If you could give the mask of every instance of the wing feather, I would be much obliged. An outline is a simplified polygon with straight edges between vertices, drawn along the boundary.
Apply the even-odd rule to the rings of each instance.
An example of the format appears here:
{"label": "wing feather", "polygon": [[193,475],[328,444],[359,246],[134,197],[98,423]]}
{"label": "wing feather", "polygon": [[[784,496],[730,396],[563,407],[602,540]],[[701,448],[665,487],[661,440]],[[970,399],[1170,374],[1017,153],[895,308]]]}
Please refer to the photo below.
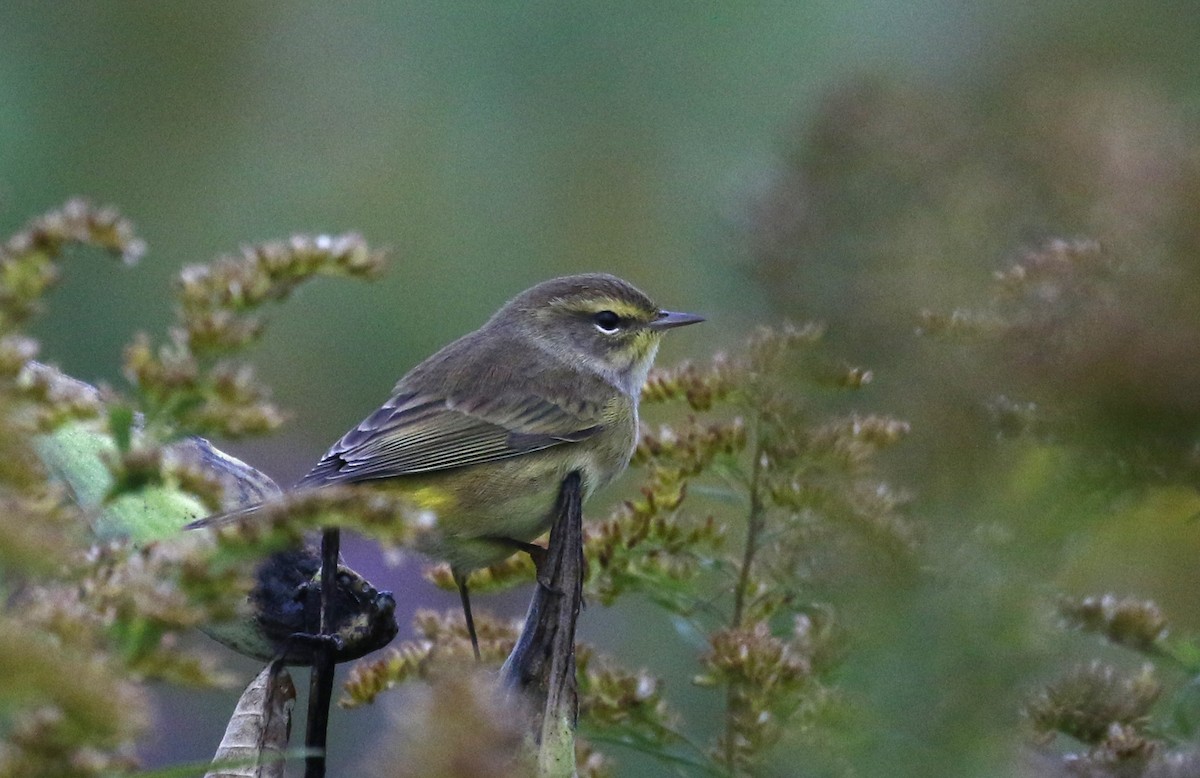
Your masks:
{"label": "wing feather", "polygon": [[586,439],[600,430],[599,408],[567,409],[545,398],[523,395],[515,401],[501,396],[470,404],[414,392],[400,392],[336,443],[297,486],[306,486],[387,478],[468,466],[503,459]]}

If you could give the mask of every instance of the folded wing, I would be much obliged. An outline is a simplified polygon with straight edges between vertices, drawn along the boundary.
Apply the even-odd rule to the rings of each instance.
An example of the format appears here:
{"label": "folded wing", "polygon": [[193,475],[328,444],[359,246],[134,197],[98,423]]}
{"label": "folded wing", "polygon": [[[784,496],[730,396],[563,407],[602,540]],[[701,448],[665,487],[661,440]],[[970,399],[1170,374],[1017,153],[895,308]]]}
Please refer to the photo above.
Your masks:
{"label": "folded wing", "polygon": [[567,409],[551,401],[526,395],[516,398],[491,398],[469,404],[415,392],[402,392],[344,436],[296,486],[303,487],[386,478],[463,467],[503,459],[586,439],[600,431],[598,409]]}

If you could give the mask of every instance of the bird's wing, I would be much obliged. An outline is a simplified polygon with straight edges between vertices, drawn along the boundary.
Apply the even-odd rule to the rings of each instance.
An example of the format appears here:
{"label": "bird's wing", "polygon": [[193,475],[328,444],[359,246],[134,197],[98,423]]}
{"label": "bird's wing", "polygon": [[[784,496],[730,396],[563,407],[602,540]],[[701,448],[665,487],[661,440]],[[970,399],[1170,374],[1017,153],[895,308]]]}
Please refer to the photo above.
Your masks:
{"label": "bird's wing", "polygon": [[524,395],[519,399],[493,398],[469,404],[426,394],[402,391],[343,437],[298,484],[302,487],[384,478],[456,468],[502,459],[588,438],[600,431],[599,409],[572,411],[546,399]]}

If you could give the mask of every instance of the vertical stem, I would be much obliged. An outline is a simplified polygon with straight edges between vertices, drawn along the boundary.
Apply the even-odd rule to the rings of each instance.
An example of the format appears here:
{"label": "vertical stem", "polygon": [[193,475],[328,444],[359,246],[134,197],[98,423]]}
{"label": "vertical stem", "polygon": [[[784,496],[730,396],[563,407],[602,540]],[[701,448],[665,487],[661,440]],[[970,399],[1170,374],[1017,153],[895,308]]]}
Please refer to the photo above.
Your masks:
{"label": "vertical stem", "polygon": [[735,590],[735,598],[731,626],[736,628],[742,625],[750,581],[750,574],[757,551],[764,520],[764,508],[760,486],[763,453],[756,433],[749,493],[750,505],[747,520],[747,535]]}
{"label": "vertical stem", "polygon": [[332,603],[334,599],[340,544],[340,532],[336,527],[323,530],[321,550],[321,594],[320,627],[310,675],[310,687],[306,731],[306,747],[309,751],[305,765],[305,778],[324,778],[326,771],[326,753],[328,718],[331,701],[335,667],[334,656]]}
{"label": "vertical stem", "polygon": [[[747,519],[747,534],[734,595],[734,603],[730,626],[735,629],[740,628],[743,623],[751,580],[751,572],[765,521],[765,513],[761,490],[762,463],[763,455],[759,428],[756,423],[752,468],[749,489],[750,504]],[[738,690],[732,681],[726,689],[726,703],[724,735],[724,759],[731,776],[735,774],[735,758],[734,727]]]}
{"label": "vertical stem", "polygon": [[528,610],[525,624],[516,645],[501,670],[501,679],[506,688],[522,693],[534,715],[533,736],[538,744],[538,776],[545,778],[562,778],[575,775],[575,728],[578,715],[578,695],[575,651],[576,626],[583,601],[582,590],[584,575],[581,478],[578,471],[572,471],[561,484],[548,546],[538,568],[538,584]]}

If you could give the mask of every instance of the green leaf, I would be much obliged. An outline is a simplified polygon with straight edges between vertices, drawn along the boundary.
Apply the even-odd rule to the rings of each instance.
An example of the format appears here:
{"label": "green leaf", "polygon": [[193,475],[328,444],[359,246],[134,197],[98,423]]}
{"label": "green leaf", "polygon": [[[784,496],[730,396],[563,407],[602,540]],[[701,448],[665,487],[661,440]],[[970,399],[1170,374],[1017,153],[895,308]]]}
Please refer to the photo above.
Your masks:
{"label": "green leaf", "polygon": [[129,406],[122,404],[113,404],[109,410],[109,430],[118,452],[125,453],[130,450],[135,421],[135,414]]}

